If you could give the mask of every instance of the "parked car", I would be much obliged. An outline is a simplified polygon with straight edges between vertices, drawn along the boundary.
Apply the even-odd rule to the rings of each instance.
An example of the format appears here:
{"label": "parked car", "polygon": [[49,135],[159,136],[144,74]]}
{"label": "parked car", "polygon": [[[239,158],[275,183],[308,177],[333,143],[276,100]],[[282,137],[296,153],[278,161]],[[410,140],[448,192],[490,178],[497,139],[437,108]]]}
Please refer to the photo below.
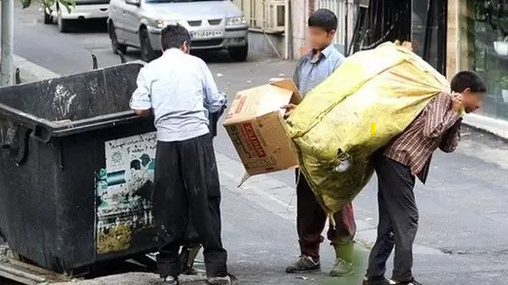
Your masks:
{"label": "parked car", "polygon": [[58,26],[59,32],[68,32],[73,21],[92,19],[107,19],[108,17],[109,0],[77,0],[69,13],[66,7],[61,7],[57,2],[50,8],[41,8],[44,24],[52,24],[56,19]]}
{"label": "parked car", "polygon": [[111,0],[109,11],[108,28],[113,51],[125,53],[128,47],[135,47],[141,50],[142,59],[147,62],[153,60],[161,49],[160,36],[161,31],[166,25],[178,23],[187,28],[191,36],[191,50],[217,50],[226,49],[231,57],[238,61],[245,61],[248,54],[248,26],[242,11],[230,0]]}

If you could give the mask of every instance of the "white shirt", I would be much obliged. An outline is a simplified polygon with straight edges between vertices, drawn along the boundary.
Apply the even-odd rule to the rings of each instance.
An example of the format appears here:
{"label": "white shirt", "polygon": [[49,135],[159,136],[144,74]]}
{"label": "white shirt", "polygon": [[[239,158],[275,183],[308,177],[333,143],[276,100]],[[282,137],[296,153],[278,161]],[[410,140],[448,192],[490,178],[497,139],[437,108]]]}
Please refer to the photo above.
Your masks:
{"label": "white shirt", "polygon": [[152,109],[155,117],[155,125],[157,129],[157,139],[164,142],[181,141],[201,136],[209,133],[209,125],[208,112],[214,113],[220,111],[226,103],[226,97],[218,91],[216,84],[210,71],[205,62],[199,58],[185,53],[178,49],[169,49],[161,57],[149,63],[140,70],[137,81],[137,88],[131,99],[130,108],[136,110],[145,110]]}

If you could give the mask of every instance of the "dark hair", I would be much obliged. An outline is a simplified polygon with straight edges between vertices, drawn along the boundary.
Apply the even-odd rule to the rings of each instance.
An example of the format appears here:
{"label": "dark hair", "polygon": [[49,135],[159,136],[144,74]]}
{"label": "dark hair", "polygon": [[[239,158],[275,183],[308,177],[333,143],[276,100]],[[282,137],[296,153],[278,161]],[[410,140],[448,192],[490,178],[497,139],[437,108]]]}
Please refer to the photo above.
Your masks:
{"label": "dark hair", "polygon": [[311,27],[315,27],[324,29],[325,31],[329,33],[333,31],[337,30],[338,24],[338,20],[336,15],[331,11],[327,9],[318,9],[309,17],[308,22],[308,26]]}
{"label": "dark hair", "polygon": [[452,91],[460,93],[464,91],[465,89],[469,88],[473,92],[478,92],[483,93],[487,92],[486,84],[483,78],[476,73],[472,71],[461,71],[454,76],[451,82],[451,87]]}
{"label": "dark hair", "polygon": [[166,50],[173,48],[181,48],[186,41],[190,45],[190,34],[186,28],[178,24],[175,25],[169,25],[164,28],[161,33],[161,44],[163,49]]}

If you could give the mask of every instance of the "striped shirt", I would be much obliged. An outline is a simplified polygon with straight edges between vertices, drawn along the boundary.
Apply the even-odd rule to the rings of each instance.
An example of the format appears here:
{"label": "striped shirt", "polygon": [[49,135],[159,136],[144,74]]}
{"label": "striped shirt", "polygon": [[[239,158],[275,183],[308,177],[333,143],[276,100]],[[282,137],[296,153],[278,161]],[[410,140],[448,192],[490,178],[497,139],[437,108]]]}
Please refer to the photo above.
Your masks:
{"label": "striped shirt", "polygon": [[406,129],[406,130],[392,141],[387,147],[384,152],[385,156],[409,167],[413,175],[416,175],[424,184],[426,181],[433,152],[438,148],[447,153],[453,152],[456,148],[460,139],[460,128],[462,119],[460,113],[452,108],[452,100],[450,95],[446,93],[440,93],[434,98],[418,116]]}

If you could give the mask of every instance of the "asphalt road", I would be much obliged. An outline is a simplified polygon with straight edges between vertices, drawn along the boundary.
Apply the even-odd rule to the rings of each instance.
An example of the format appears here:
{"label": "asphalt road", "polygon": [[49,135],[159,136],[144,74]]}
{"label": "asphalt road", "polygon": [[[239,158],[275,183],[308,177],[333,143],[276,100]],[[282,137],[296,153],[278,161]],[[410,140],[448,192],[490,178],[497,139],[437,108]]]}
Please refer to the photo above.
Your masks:
{"label": "asphalt road", "polygon": [[[453,154],[436,153],[428,183],[424,186],[420,184],[415,189],[420,212],[420,226],[415,253],[415,276],[425,284],[508,284],[508,154],[508,144],[493,137],[465,128],[459,149]],[[323,274],[303,276],[289,276],[283,273],[284,267],[298,255],[294,218],[295,203],[293,175],[290,171],[251,179],[243,188],[235,188],[242,174],[242,167],[225,131],[221,127],[216,142],[216,147],[224,192],[223,223],[225,244],[229,251],[231,271],[241,279],[243,284],[357,284],[365,268],[366,250],[358,246],[358,275],[347,280],[329,279]],[[36,9],[16,10],[15,53],[20,56],[59,74],[68,74],[92,69],[91,53],[96,54],[100,66],[118,64],[119,58],[112,54],[104,25],[100,23],[82,25],[80,33],[59,34],[55,26],[45,26],[38,21]],[[245,63],[232,63],[224,53],[203,56],[209,63],[220,88],[228,93],[231,99],[237,91],[265,83],[269,78],[291,76],[293,63],[267,59],[260,55],[254,55]],[[367,245],[375,238],[375,225],[377,220],[376,183],[374,179],[355,201],[357,219],[359,223],[358,240]],[[323,270],[329,270],[333,262],[331,248],[323,244]],[[131,60],[140,58],[136,50],[127,54]]]}

